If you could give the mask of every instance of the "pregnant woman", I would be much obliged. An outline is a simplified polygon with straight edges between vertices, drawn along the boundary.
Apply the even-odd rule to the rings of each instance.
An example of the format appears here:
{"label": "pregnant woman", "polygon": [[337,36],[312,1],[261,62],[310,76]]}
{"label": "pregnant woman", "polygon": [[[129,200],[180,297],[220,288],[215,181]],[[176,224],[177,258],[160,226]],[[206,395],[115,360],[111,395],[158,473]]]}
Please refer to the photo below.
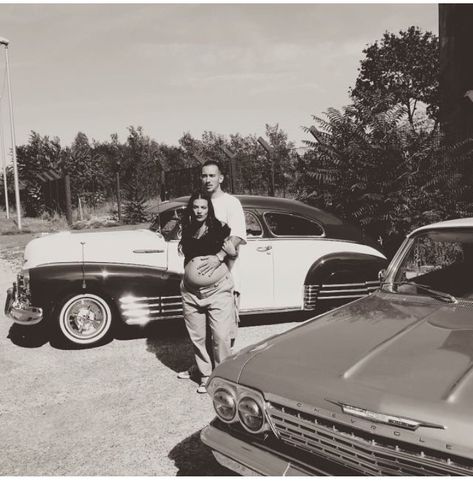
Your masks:
{"label": "pregnant woman", "polygon": [[[210,198],[200,193],[191,195],[182,219],[182,237],[179,248],[185,257],[184,263],[185,269],[181,287],[185,323],[193,346],[197,367],[200,372],[200,384],[196,392],[206,393],[206,384],[213,368],[211,356],[207,350],[206,343],[207,321],[211,329],[213,357],[216,366],[231,354],[230,345],[230,336],[234,320],[233,281],[224,258],[237,255],[232,243],[226,240],[230,233],[230,228],[216,219]],[[212,273],[203,275],[199,271],[199,267],[211,254],[219,259],[220,264]],[[179,379],[190,379],[190,371],[185,371],[178,374]]]}

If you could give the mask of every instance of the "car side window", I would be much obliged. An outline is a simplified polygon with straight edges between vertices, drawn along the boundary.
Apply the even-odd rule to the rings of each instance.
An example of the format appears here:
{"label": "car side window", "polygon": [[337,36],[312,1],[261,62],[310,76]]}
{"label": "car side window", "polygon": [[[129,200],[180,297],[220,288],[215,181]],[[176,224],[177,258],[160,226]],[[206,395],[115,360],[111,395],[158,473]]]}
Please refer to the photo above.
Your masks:
{"label": "car side window", "polygon": [[264,217],[270,231],[276,236],[322,236],[324,232],[321,226],[314,221],[296,215],[281,213],[269,212],[264,214]]}
{"label": "car side window", "polygon": [[246,232],[248,238],[255,237],[262,237],[263,231],[261,224],[256,215],[249,211],[245,211],[244,214],[245,214]]}

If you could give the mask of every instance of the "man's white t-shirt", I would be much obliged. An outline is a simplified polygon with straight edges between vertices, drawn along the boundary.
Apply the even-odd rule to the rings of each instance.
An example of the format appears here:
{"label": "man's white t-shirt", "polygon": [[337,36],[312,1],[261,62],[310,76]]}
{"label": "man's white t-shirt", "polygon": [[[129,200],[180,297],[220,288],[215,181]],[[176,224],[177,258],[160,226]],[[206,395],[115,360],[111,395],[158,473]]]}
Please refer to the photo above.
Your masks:
{"label": "man's white t-shirt", "polygon": [[[246,244],[247,239],[245,218],[242,206],[240,202],[236,197],[224,192],[223,194],[215,198],[212,198],[212,203],[216,218],[230,227],[230,236],[235,236],[243,240],[240,245]],[[240,280],[239,269],[240,259],[237,258],[231,270],[235,286],[235,291],[240,292]]]}

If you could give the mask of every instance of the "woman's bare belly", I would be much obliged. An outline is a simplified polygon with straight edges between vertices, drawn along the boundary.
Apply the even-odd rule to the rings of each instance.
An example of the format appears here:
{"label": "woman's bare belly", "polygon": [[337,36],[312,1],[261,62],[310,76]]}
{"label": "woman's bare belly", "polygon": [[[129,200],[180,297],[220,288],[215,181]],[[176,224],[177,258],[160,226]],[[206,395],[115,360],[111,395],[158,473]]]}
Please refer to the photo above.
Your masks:
{"label": "woman's bare belly", "polygon": [[195,288],[206,287],[214,284],[227,274],[228,270],[227,266],[223,262],[210,276],[209,274],[203,275],[198,272],[198,267],[202,265],[205,261],[205,257],[195,257],[186,264],[184,274],[184,281],[187,286],[191,288]]}

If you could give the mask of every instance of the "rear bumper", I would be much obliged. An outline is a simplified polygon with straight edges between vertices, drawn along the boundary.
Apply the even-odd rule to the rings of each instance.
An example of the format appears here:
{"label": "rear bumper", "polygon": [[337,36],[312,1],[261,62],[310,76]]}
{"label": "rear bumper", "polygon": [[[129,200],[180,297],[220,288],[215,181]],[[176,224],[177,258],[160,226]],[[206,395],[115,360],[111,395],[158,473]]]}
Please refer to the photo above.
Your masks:
{"label": "rear bumper", "polygon": [[210,447],[217,461],[223,466],[244,476],[254,475],[279,476],[297,476],[328,475],[326,471],[309,466],[304,466],[299,463],[278,455],[277,453],[262,449],[250,443],[235,437],[219,429],[212,425],[208,425],[201,432],[201,439],[203,443]]}
{"label": "rear bumper", "polygon": [[19,300],[16,295],[14,288],[9,288],[7,291],[7,295],[4,309],[5,315],[18,324],[23,325],[35,325],[42,321],[43,317],[43,312],[42,308],[32,306]]}

